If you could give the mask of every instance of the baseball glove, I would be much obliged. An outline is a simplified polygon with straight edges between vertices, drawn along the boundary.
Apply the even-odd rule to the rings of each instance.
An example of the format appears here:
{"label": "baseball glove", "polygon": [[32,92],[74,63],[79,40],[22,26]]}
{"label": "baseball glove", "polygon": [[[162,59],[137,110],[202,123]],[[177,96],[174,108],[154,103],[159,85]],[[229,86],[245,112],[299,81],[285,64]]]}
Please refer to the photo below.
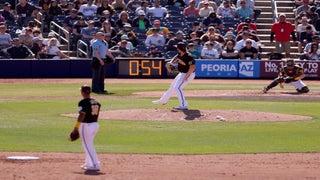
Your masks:
{"label": "baseball glove", "polygon": [[178,73],[179,72],[178,69],[178,64],[169,62],[166,63],[166,68],[168,73]]}
{"label": "baseball glove", "polygon": [[70,134],[69,137],[69,141],[74,141],[78,139],[79,139],[80,135],[78,129],[75,128]]}

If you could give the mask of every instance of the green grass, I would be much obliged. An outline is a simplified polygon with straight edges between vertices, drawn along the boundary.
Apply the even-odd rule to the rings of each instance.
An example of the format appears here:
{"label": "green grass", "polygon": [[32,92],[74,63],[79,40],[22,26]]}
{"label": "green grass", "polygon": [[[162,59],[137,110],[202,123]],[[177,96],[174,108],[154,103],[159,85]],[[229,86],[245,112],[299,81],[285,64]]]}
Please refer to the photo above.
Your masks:
{"label": "green grass", "polygon": [[[312,116],[314,120],[304,121],[278,122],[175,122],[160,122],[138,121],[100,120],[100,129],[95,144],[98,152],[119,153],[148,153],[171,154],[203,154],[226,153],[263,153],[286,152],[320,152],[320,116],[319,112],[320,106],[319,101],[304,101],[230,100],[223,100],[199,98],[188,98],[189,104],[196,109],[230,109],[271,112]],[[67,138],[73,127],[76,119],[60,116],[64,113],[77,113],[77,104],[80,99],[79,84],[0,84],[0,151],[25,151],[48,152],[82,152],[81,141],[69,142]],[[103,96],[98,98],[102,105],[102,110],[123,109],[156,108],[150,103],[153,98],[123,98],[134,92],[145,91],[164,91],[169,84],[118,84],[108,84],[108,90],[115,94]],[[233,85],[227,85],[217,84],[213,85],[199,84],[190,84],[186,89],[194,90],[209,89],[258,89],[262,87],[257,85],[246,86],[237,84]],[[177,104],[177,99],[173,97],[168,106],[160,108],[166,108]],[[318,89],[315,85],[313,88]]]}

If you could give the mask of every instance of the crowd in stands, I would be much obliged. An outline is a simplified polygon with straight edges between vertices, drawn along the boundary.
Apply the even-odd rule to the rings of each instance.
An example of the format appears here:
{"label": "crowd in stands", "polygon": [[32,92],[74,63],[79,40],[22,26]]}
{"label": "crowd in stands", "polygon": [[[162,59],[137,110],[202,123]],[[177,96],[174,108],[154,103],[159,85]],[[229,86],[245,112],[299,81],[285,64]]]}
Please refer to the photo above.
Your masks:
{"label": "crowd in stands", "polygon": [[[197,59],[259,59],[262,50],[255,22],[261,13],[260,9],[255,8],[254,0],[154,0],[150,1],[144,0],[20,0],[16,3],[12,0],[2,4],[0,14],[0,56],[7,58],[17,58],[11,51],[23,51],[18,58],[30,57],[39,58],[49,58],[60,59],[70,57],[59,48],[66,42],[59,42],[57,35],[69,39],[70,50],[74,51],[85,48],[78,44],[79,40],[90,46],[97,32],[103,32],[109,47],[115,57],[143,56],[172,58],[176,53],[175,45],[180,42],[185,43],[190,53]],[[295,22],[299,49],[299,53],[304,53],[301,57],[306,59],[319,60],[320,51],[314,51],[316,41],[320,27],[317,5],[313,0],[294,0],[296,17]],[[56,22],[69,33],[58,34],[50,32],[50,21]],[[80,54],[80,56],[91,57],[90,47],[87,54]],[[36,22],[43,22],[42,29]],[[14,50],[9,50],[12,46],[15,46]],[[45,33],[51,36],[43,37]]]}

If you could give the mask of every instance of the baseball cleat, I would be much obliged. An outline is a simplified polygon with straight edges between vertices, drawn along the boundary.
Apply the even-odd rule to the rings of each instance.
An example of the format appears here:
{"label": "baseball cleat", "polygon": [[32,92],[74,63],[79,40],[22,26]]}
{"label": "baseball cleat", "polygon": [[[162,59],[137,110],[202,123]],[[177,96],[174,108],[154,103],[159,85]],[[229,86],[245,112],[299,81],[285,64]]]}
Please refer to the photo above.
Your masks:
{"label": "baseball cleat", "polygon": [[172,109],[179,110],[188,110],[188,107],[181,106],[177,106]]}
{"label": "baseball cleat", "polygon": [[267,91],[268,91],[266,87],[264,87],[262,91],[263,93],[267,93]]}
{"label": "baseball cleat", "polygon": [[159,100],[152,101],[153,105],[154,104],[160,105],[159,104],[165,105],[167,103],[163,103]]}
{"label": "baseball cleat", "polygon": [[85,165],[80,167],[82,167],[82,169],[90,171],[100,171],[100,168],[94,167],[90,167]]}

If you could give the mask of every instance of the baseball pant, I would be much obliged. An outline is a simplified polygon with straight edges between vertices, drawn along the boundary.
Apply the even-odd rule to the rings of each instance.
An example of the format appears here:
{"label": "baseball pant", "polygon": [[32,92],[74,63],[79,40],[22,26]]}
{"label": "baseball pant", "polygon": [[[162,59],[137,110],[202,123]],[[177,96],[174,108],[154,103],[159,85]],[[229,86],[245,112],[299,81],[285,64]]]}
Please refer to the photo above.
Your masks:
{"label": "baseball pant", "polygon": [[81,123],[80,136],[82,141],[82,145],[85,152],[86,157],[85,158],[85,162],[86,166],[100,169],[100,166],[97,154],[94,147],[94,138],[99,128],[99,124],[96,122],[92,122],[94,123]]}
{"label": "baseball pant", "polygon": [[175,78],[171,84],[168,90],[164,93],[160,99],[160,103],[161,102],[164,104],[166,104],[175,91],[175,94],[176,92],[181,107],[188,107],[188,103],[184,97],[183,88],[192,81],[195,77],[195,73],[191,73],[188,79],[186,79],[188,80],[183,82],[183,80],[186,75],[186,73],[179,73]]}
{"label": "baseball pant", "polygon": [[300,80],[296,81],[293,81],[287,84],[289,84],[293,86],[297,89],[302,90],[300,89],[306,86],[306,84],[305,84]]}

